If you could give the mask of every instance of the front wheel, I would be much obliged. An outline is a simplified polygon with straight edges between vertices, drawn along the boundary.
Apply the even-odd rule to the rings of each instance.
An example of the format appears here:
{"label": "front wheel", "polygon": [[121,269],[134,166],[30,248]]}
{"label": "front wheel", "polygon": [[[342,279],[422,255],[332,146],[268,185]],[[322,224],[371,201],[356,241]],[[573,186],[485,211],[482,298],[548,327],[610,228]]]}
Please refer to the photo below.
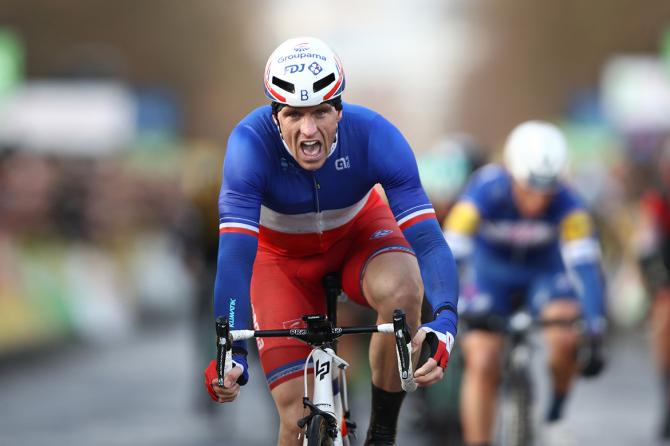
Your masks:
{"label": "front wheel", "polygon": [[307,428],[306,435],[307,442],[306,443],[307,446],[332,446],[334,443],[334,439],[331,434],[332,430],[331,424],[322,414],[315,414],[312,418]]}
{"label": "front wheel", "polygon": [[506,382],[503,386],[499,410],[499,426],[500,430],[501,444],[507,446],[529,446],[533,444],[532,436],[533,432],[532,423],[532,386],[528,372],[526,369],[511,370]]}

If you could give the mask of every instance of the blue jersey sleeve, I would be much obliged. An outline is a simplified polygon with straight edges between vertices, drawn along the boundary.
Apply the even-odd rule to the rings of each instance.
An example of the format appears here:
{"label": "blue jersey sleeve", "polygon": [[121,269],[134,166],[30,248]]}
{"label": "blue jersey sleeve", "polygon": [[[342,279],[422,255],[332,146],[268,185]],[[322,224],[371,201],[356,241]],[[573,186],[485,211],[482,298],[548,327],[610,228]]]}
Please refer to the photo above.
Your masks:
{"label": "blue jersey sleeve", "polygon": [[422,187],[415,158],[410,146],[398,129],[380,115],[374,122],[371,130],[369,158],[374,166],[376,177],[385,190],[393,213],[403,232],[416,254],[421,271],[426,297],[434,311],[451,310],[454,314],[450,330],[451,334],[456,334],[456,311],[458,299],[458,278],[456,266],[453,256],[444,238],[431,203]]}
{"label": "blue jersey sleeve", "polygon": [[605,330],[606,311],[605,307],[606,297],[606,286],[601,264],[601,251],[600,246],[591,216],[575,194],[566,189],[562,209],[558,217],[561,240],[561,251],[564,263],[570,272],[580,299],[583,313],[588,331],[595,333],[600,333]]}
{"label": "blue jersey sleeve", "polygon": [[411,147],[399,130],[380,115],[371,124],[369,147],[369,158],[374,171],[374,175],[378,182],[382,185],[387,196],[394,216],[399,220],[416,211],[421,210],[432,211],[432,206],[421,184],[416,161]]}
{"label": "blue jersey sleeve", "polygon": [[251,311],[250,298],[250,285],[252,270],[258,244],[260,209],[266,178],[265,166],[269,165],[258,158],[266,156],[260,140],[250,127],[238,126],[232,133],[229,139],[223,169],[222,185],[219,200],[220,232],[218,259],[214,295],[214,304],[215,316],[228,316],[232,328],[237,329],[249,328]]}

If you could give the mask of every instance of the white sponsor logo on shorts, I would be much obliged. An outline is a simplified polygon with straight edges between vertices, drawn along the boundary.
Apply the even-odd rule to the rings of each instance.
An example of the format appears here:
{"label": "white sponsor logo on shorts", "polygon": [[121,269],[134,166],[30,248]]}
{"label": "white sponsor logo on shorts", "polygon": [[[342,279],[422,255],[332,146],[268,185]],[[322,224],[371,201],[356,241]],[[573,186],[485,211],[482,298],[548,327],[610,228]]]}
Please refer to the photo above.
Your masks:
{"label": "white sponsor logo on shorts", "polygon": [[393,231],[391,230],[385,229],[381,229],[376,231],[368,238],[371,240],[380,238],[392,233]]}

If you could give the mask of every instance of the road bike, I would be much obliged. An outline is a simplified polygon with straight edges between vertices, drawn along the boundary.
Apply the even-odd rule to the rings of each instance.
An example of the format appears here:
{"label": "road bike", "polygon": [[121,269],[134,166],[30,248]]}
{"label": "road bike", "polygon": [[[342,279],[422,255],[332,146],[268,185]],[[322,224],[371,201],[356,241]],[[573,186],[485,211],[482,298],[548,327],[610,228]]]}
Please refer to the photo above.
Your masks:
{"label": "road bike", "polygon": [[[470,329],[481,329],[505,334],[501,365],[502,369],[501,378],[498,388],[494,444],[498,446],[533,446],[535,429],[533,416],[535,387],[532,375],[533,356],[536,346],[533,332],[553,326],[581,329],[581,319],[536,319],[520,304],[515,303],[512,315],[506,319],[496,315],[481,315],[461,314],[459,332],[464,332]],[[419,425],[429,437],[436,441],[444,441],[448,444],[458,446],[463,444],[459,410],[460,384],[464,368],[464,360],[458,342],[452,351],[445,379],[438,385],[423,389],[417,417]],[[441,397],[439,405],[433,403]]]}
{"label": "road bike", "polygon": [[[348,404],[346,370],[350,365],[336,353],[336,340],[343,335],[371,333],[389,333],[395,336],[398,369],[403,390],[407,392],[413,392],[417,387],[413,377],[413,369],[411,357],[411,338],[404,311],[397,309],[393,312],[392,323],[368,326],[337,327],[336,308],[341,289],[339,277],[333,273],[324,277],[324,287],[326,292],[327,314],[309,314],[302,317],[307,327],[286,329],[242,330],[231,330],[227,318],[219,317],[216,322],[217,342],[217,370],[220,386],[232,363],[232,342],[251,338],[274,337],[292,337],[305,342],[313,348],[305,361],[304,370],[304,388],[303,405],[309,413],[299,421],[298,425],[303,433],[303,444],[307,446],[349,446],[356,437],[356,424],[352,419]],[[313,370],[313,396],[308,398],[309,370]]]}
{"label": "road bike", "polygon": [[535,319],[526,309],[517,309],[507,321],[505,343],[503,354],[503,363],[502,376],[499,392],[496,428],[497,436],[497,443],[501,446],[530,446],[534,444],[534,423],[533,416],[534,384],[532,378],[532,358],[535,347],[531,334],[535,331],[552,327],[558,327],[568,329],[581,329],[581,318],[569,318]]}

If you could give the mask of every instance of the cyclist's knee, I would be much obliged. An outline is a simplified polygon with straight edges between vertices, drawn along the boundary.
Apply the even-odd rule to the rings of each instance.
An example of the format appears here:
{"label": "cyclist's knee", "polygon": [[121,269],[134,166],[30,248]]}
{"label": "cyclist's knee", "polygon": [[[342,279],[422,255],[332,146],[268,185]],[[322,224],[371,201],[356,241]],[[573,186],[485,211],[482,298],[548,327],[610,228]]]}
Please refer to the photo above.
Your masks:
{"label": "cyclist's knee", "polygon": [[543,319],[562,319],[566,320],[580,316],[580,311],[578,302],[572,299],[554,299],[544,307],[541,315]]}
{"label": "cyclist's knee", "polygon": [[375,281],[374,285],[370,286],[368,291],[370,304],[378,311],[382,311],[389,312],[397,308],[403,309],[408,315],[408,319],[413,319],[419,315],[423,296],[423,287],[420,278],[408,273],[405,277],[390,277],[385,280]]}
{"label": "cyclist's knee", "polygon": [[[578,346],[580,335],[579,331],[576,326],[571,326],[560,325],[556,326],[551,326],[545,329],[545,335],[547,340],[554,355],[572,357]],[[571,300],[558,300],[548,305],[542,312],[542,318],[546,320],[572,320],[579,317],[580,311],[577,303]]]}
{"label": "cyclist's knee", "polygon": [[498,334],[476,330],[467,334],[462,341],[462,347],[464,358],[466,372],[485,380],[494,381],[498,379],[500,372],[502,341],[502,336]]}
{"label": "cyclist's knee", "polygon": [[423,293],[423,285],[418,265],[414,257],[405,253],[395,252],[390,252],[374,257],[367,266],[363,276],[363,288],[366,298],[372,307],[379,311],[387,311],[396,308],[402,308],[408,313],[419,312]]}

